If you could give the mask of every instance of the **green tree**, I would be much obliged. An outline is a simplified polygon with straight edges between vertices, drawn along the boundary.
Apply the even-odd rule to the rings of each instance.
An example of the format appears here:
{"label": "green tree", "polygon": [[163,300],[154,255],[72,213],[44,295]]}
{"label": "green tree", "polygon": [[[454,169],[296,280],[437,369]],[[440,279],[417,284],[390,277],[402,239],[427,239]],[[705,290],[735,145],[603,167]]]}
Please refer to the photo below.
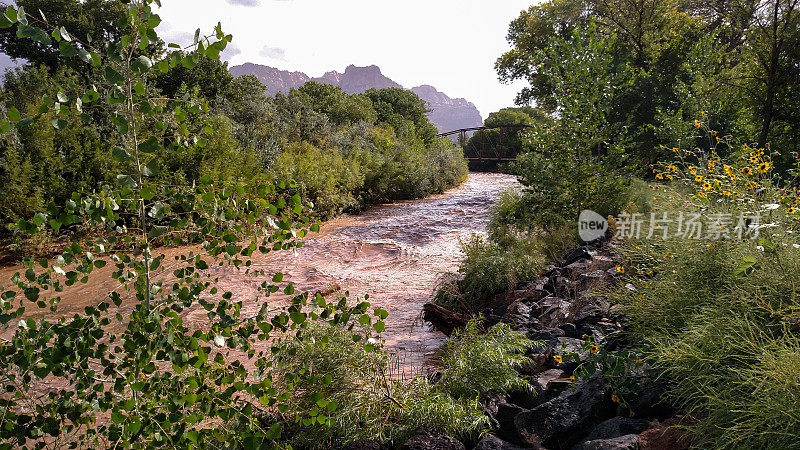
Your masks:
{"label": "green tree", "polygon": [[216,58],[212,58],[201,54],[196,65],[189,67],[182,64],[171,68],[165,73],[158,72],[154,74],[153,85],[161,91],[167,98],[175,98],[183,86],[189,89],[198,88],[201,96],[212,102],[216,102],[218,97],[226,94],[234,78],[228,70],[227,62],[223,62]]}
{"label": "green tree", "polygon": [[[125,20],[125,7],[121,2],[110,0],[15,0],[16,5],[31,13],[28,20],[33,24],[57,23],[82,40],[91,39],[92,45],[97,48],[103,48],[107,42],[117,42],[123,33],[120,26]],[[53,70],[63,64],[70,64],[74,67],[87,71],[87,67],[71,60],[63,60],[57,47],[36,41],[18,38],[16,28],[0,29],[0,50],[13,58],[22,58],[35,65],[42,64]]]}
{"label": "green tree", "polygon": [[298,89],[300,93],[306,95],[310,103],[314,109],[327,115],[335,125],[341,126],[356,123],[362,120],[373,125],[377,120],[377,114],[373,108],[370,100],[367,96],[358,94],[354,95],[347,95],[338,86],[310,81]]}
{"label": "green tree", "polygon": [[428,144],[432,143],[436,137],[437,131],[427,118],[426,113],[429,112],[425,101],[421,99],[413,92],[399,88],[373,89],[366,90],[364,95],[370,99],[377,114],[377,121],[392,126],[400,138],[413,140],[418,139],[422,142]]}

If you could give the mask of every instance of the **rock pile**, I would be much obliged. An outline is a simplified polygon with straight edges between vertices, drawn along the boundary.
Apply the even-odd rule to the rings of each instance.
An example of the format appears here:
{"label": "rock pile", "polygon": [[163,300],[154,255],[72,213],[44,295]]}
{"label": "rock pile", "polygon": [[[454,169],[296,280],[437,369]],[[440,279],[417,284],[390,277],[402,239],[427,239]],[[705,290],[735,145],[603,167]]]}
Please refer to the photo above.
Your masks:
{"label": "rock pile", "polygon": [[[559,362],[552,356],[575,353],[583,362],[588,356],[584,343],[587,337],[607,351],[618,351],[628,346],[623,333],[624,320],[618,308],[603,298],[602,290],[622,282],[616,266],[622,260],[616,241],[604,240],[576,248],[559,263],[548,267],[538,279],[518,285],[514,291],[507,294],[504,304],[483,311],[488,326],[501,321],[545,345],[529,350],[534,364],[521,370],[535,387],[536,395],[517,393],[506,395],[484,393],[479,401],[491,420],[495,435],[482,437],[475,448],[480,450],[530,448],[587,450],[592,449],[623,449],[688,448],[691,443],[688,433],[667,427],[679,422],[674,410],[660,399],[665,387],[663,383],[648,381],[641,385],[637,397],[628,399],[631,417],[617,417],[618,409],[599,369],[589,379],[571,378],[579,363],[574,360]],[[438,317],[448,328],[448,334],[464,318],[459,315],[446,313]],[[426,305],[426,316],[436,309]]]}

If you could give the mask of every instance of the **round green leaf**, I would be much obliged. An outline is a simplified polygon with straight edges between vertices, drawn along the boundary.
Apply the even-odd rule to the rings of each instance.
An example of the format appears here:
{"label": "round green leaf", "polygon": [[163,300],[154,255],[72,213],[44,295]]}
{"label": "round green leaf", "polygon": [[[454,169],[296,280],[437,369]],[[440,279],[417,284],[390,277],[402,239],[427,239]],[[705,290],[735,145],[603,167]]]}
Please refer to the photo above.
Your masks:
{"label": "round green leaf", "polygon": [[151,60],[146,56],[143,55],[138,57],[138,58],[131,62],[131,68],[134,73],[144,73],[148,71],[153,65]]}
{"label": "round green leaf", "polygon": [[66,120],[59,118],[54,118],[51,122],[54,128],[58,130],[62,130],[68,126],[68,122]]}
{"label": "round green leaf", "polygon": [[120,162],[124,162],[128,161],[132,158],[130,154],[123,148],[116,145],[112,150],[112,157],[116,160]]}

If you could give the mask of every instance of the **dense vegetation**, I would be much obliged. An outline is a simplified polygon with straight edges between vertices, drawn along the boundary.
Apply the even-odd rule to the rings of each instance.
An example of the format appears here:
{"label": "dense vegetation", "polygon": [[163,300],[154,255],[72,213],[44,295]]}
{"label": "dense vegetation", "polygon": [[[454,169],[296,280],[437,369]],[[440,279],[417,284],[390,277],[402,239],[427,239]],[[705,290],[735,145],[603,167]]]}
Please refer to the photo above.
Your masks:
{"label": "dense vegetation", "polygon": [[513,158],[523,152],[522,135],[537,123],[550,121],[548,117],[542,110],[529,106],[521,107],[508,107],[492,113],[484,120],[484,126],[489,128],[485,130],[476,132],[462,145],[466,156],[472,158]]}
{"label": "dense vegetation", "polygon": [[[627,262],[618,269],[634,289],[622,288],[612,295],[630,319],[630,341],[642,345],[646,362],[672,383],[668,398],[691,418],[697,446],[704,448],[797,448],[800,412],[799,325],[797,290],[798,163],[797,154],[800,143],[800,70],[800,4],[794,0],[714,2],[583,0],[553,0],[531,7],[511,23],[508,38],[513,47],[495,65],[502,80],[526,79],[530,84],[517,96],[520,105],[533,101],[548,117],[534,122],[523,140],[524,153],[514,165],[524,189],[506,194],[494,209],[489,239],[476,239],[463,245],[467,256],[460,269],[461,276],[442,287],[437,301],[461,312],[479,310],[549,261],[559,261],[577,242],[578,212],[590,208],[603,216],[640,213],[647,226],[653,214],[671,216],[673,231],[679,214],[705,214],[705,233],[692,241],[682,238],[624,240]],[[733,229],[740,215],[762,214],[759,239],[731,234],[716,240],[714,217],[731,217]]]}
{"label": "dense vegetation", "polygon": [[[21,1],[0,14],[0,47],[32,64],[6,76],[2,94],[0,218],[17,239],[48,239],[57,234],[68,242],[52,260],[24,259],[25,268],[0,289],[0,382],[0,446],[242,447],[287,446],[327,448],[367,436],[395,446],[419,425],[439,426],[462,438],[484,431],[487,421],[476,405],[480,390],[531,389],[516,369],[530,362],[522,354],[532,343],[502,324],[482,332],[479,317],[454,335],[444,349],[439,381],[388,379],[389,353],[380,339],[389,313],[361,299],[298,292],[281,277],[250,266],[253,254],[294,250],[321,219],[374,202],[425,195],[459,182],[465,171],[460,151],[435,139],[422,102],[410,92],[389,88],[348,96],[335,87],[312,83],[270,100],[254,78],[232,79],[217,58],[233,38],[218,27],[186,49],[163,44],[154,32],[160,21],[149,1]],[[641,344],[644,361],[670,382],[669,399],[691,417],[699,447],[797,448],[800,422],[798,265],[798,170],[800,27],[797,0],[716,3],[671,1],[553,0],[531,7],[510,24],[512,49],[496,62],[501,78],[528,80],[519,103],[536,102],[537,108],[506,109],[490,119],[528,124],[532,127],[517,144],[524,152],[514,165],[524,189],[504,195],[493,211],[489,240],[467,241],[461,273],[439,292],[439,302],[474,315],[516,282],[529,279],[577,243],[575,219],[583,208],[605,215],[694,212],[764,215],[758,238],[625,240],[624,288],[609,293],[629,318],[630,340]],[[117,283],[106,300],[66,316],[59,308],[60,292],[79,286],[108,264]],[[249,312],[237,295],[220,288],[212,264],[243,271],[260,280],[261,310]],[[155,252],[155,244],[198,242],[200,251],[180,254],[172,262]],[[50,24],[41,15],[62,18],[64,26]],[[282,296],[280,305],[265,302],[272,294]]]}
{"label": "dense vegetation", "polygon": [[[164,168],[157,178],[164,184],[192,184],[204,176],[245,177],[263,176],[270,180],[294,179],[303,201],[314,203],[313,215],[324,218],[362,209],[366,204],[427,196],[462,182],[467,170],[460,151],[446,141],[436,140],[436,130],[426,117],[426,103],[409,91],[398,89],[374,89],[359,95],[347,95],[337,87],[313,82],[272,99],[265,96],[265,87],[253,77],[233,78],[220,60],[202,54],[191,67],[181,64],[150,74],[145,85],[149,95],[191,100],[204,106],[200,113],[187,112],[186,130],[207,129],[211,132],[191,148],[175,149],[157,157]],[[104,184],[113,184],[116,173],[127,166],[114,161],[107,149],[116,146],[112,131],[115,126],[107,108],[95,108],[86,113],[76,109],[63,117],[63,129],[56,131],[46,120],[6,133],[0,143],[0,237],[8,238],[13,224],[44,209],[51,202],[61,204],[75,192],[87,193],[100,190]],[[0,32],[0,49],[14,57],[23,58],[30,63],[5,75],[0,101],[5,112],[13,107],[24,116],[35,114],[44,96],[56,103],[57,95],[72,98],[78,93],[104,83],[103,72],[76,59],[59,59],[57,48],[17,38],[13,26]],[[47,17],[64,17],[63,26],[77,36],[98,36],[92,44],[99,48],[122,35],[117,23],[124,18],[125,9],[119,2],[103,1],[86,2],[25,0],[18,3],[29,11],[40,11]],[[142,53],[151,56],[163,54],[165,45],[161,40],[150,40]],[[54,117],[52,111],[47,110],[45,119]]]}
{"label": "dense vegetation", "polygon": [[[388,378],[391,353],[380,338],[389,312],[339,292],[331,297],[299,291],[281,275],[252,267],[252,255],[297,250],[308,232],[317,231],[322,218],[372,202],[426,195],[462,181],[466,170],[460,151],[435,140],[435,130],[425,117],[425,106],[415,95],[399,89],[372,90],[351,97],[330,86],[311,83],[273,99],[264,97],[264,87],[252,78],[231,79],[217,57],[233,39],[218,25],[209,36],[198,31],[190,48],[165,47],[154,32],[161,20],[151,7],[155,0],[126,2],[58,2],[32,16],[24,10],[39,3],[28,1],[0,12],[0,30],[15,31],[22,44],[4,34],[9,51],[34,63],[7,75],[3,95],[3,219],[17,238],[47,239],[56,234],[66,242],[52,259],[23,258],[24,268],[0,285],[0,323],[5,337],[0,344],[0,447],[258,448],[328,448],[366,437],[396,446],[419,426],[437,426],[468,440],[487,430],[489,420],[478,407],[479,390],[531,389],[516,370],[529,360],[522,355],[533,343],[502,324],[482,332],[478,319],[452,338],[445,350],[438,384],[422,376],[401,380]],[[79,288],[106,266],[112,267],[108,295],[80,311],[64,311],[59,304],[63,293]],[[240,270],[258,280],[258,311],[248,311],[238,295],[219,286],[216,269]],[[82,30],[89,13],[107,12],[115,28],[95,30],[104,37],[100,48],[41,17],[46,12]],[[193,248],[180,247],[173,259],[157,253],[159,243],[183,244],[197,242]],[[492,374],[490,378],[469,369],[478,365]]]}

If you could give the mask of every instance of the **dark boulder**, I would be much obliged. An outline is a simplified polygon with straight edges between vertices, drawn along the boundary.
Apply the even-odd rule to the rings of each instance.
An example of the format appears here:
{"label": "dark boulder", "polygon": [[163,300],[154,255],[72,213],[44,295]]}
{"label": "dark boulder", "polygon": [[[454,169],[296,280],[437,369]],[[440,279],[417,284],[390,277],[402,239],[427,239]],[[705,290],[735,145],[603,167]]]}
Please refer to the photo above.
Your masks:
{"label": "dark boulder", "polygon": [[479,403],[480,407],[488,416],[491,424],[497,435],[503,439],[515,442],[519,442],[514,421],[514,417],[525,410],[520,406],[508,402],[505,395],[494,393],[484,393],[480,395]]}
{"label": "dark boulder", "polygon": [[622,417],[618,416],[601,423],[592,430],[583,441],[588,441],[605,439],[609,439],[631,434],[635,435],[639,434],[649,427],[649,422],[646,420]]}
{"label": "dark boulder", "polygon": [[548,448],[559,449],[569,448],[576,443],[597,424],[613,415],[614,408],[602,383],[602,375],[599,371],[589,379],[576,384],[574,389],[568,389],[559,396],[535,408],[517,415],[514,420],[519,436],[523,443],[530,445],[542,445]]}
{"label": "dark boulder", "polygon": [[566,335],[564,330],[559,327],[557,328],[550,328],[542,330],[534,331],[527,333],[527,337],[532,340],[537,341],[552,341],[560,337],[564,337]]}
{"label": "dark boulder", "polygon": [[660,381],[648,380],[640,386],[638,394],[629,401],[631,409],[637,416],[642,418],[663,420],[676,414],[676,409],[664,399],[668,386],[666,382]]}

